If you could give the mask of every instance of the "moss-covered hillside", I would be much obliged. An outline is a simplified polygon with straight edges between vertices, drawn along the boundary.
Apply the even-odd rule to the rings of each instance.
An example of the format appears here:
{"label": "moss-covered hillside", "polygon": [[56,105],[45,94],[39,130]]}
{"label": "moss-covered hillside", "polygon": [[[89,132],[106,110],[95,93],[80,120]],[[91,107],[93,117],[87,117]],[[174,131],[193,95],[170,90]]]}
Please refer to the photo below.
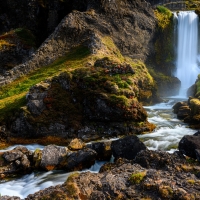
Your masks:
{"label": "moss-covered hillside", "polygon": [[131,133],[140,133],[151,130],[155,127],[147,122],[147,114],[138,100],[148,103],[157,100],[155,84],[145,65],[141,61],[122,56],[122,55],[110,37],[102,37],[101,41],[103,45],[101,49],[95,54],[91,54],[89,49],[85,46],[80,46],[75,48],[63,57],[55,61],[54,63],[34,71],[24,76],[1,88],[0,112],[1,118],[1,125],[5,125],[11,132],[11,137],[10,142],[17,143],[22,136],[28,138],[47,137],[46,142],[53,140],[48,136],[64,137],[66,141],[62,141],[58,140],[58,143],[66,142],[69,138],[76,137],[80,137],[86,140],[108,136],[128,134]]}
{"label": "moss-covered hillside", "polygon": [[[5,71],[0,78],[0,121],[1,129],[11,143],[28,142],[29,138],[40,139],[44,142],[52,141],[52,137],[60,143],[65,142],[70,138],[79,137],[85,140],[89,140],[120,135],[143,133],[154,129],[154,125],[147,123],[147,114],[141,104],[150,104],[159,100],[157,88],[169,79],[167,83],[171,82],[170,86],[174,84],[174,80],[169,76],[163,75],[168,69],[161,69],[157,71],[159,65],[167,65],[169,55],[158,62],[155,68],[150,63],[155,53],[158,57],[159,48],[154,52],[156,32],[162,33],[163,37],[167,37],[159,23],[164,20],[166,14],[171,20],[171,14],[158,10],[154,13],[149,3],[140,0],[118,1],[111,1],[107,2],[98,0],[98,2],[92,0],[84,3],[88,9],[83,12],[74,10],[64,18],[55,30],[36,51],[32,53],[26,61]],[[34,37],[27,29],[16,29],[4,35],[13,33],[25,44],[33,45]],[[171,50],[171,44],[165,47],[166,51]],[[164,29],[172,24],[170,20]],[[148,67],[143,63],[147,63]]]}

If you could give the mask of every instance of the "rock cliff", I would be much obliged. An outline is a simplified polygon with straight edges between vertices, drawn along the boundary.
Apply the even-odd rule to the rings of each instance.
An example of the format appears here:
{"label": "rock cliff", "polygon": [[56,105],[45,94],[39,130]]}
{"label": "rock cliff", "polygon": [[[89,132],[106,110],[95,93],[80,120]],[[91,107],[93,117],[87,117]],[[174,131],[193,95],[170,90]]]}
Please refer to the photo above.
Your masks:
{"label": "rock cliff", "polygon": [[[147,115],[139,101],[149,103],[154,102],[158,100],[155,83],[144,64],[143,64],[152,53],[154,48],[153,41],[156,23],[154,13],[149,3],[139,0],[135,1],[131,0],[121,1],[100,1],[88,0],[81,3],[77,0],[74,4],[66,0],[65,4],[70,6],[65,16],[53,32],[29,58],[29,60],[10,69],[4,70],[0,78],[0,84],[2,87],[2,98],[12,100],[9,83],[11,83],[12,87],[16,91],[15,95],[21,99],[14,101],[12,105],[6,102],[2,110],[2,116],[1,124],[6,124],[7,128],[11,131],[10,137],[35,137],[51,135],[69,138],[76,136],[83,138],[98,138],[104,136],[109,136],[133,133],[141,133],[155,128],[146,121]],[[37,14],[33,12],[33,29],[26,24],[21,24],[33,31],[37,41],[37,35],[34,31],[38,27],[34,23],[37,19]],[[31,87],[25,101],[25,94],[28,90],[28,86],[27,81],[31,85],[46,79],[48,79],[35,86]],[[10,106],[15,104],[22,109],[20,110],[14,109],[9,111],[5,110]],[[44,5],[39,1],[39,7],[49,8],[51,1]],[[60,13],[61,6],[55,7],[55,12]],[[11,9],[12,13],[18,4],[10,8],[10,4],[6,5]],[[62,4],[61,1],[55,1],[56,6]],[[15,27],[19,19],[17,18],[15,22],[11,27]],[[8,19],[14,17],[7,13]],[[45,73],[50,74],[50,79]],[[26,4],[24,1],[21,6]],[[53,74],[50,70],[54,70]],[[41,77],[45,74],[44,78]]]}

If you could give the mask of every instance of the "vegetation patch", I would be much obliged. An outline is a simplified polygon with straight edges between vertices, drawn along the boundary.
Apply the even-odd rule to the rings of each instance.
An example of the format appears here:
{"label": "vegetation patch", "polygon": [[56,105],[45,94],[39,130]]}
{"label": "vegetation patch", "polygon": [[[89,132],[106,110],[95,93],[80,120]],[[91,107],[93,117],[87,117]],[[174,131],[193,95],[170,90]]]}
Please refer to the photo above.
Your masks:
{"label": "vegetation patch", "polygon": [[0,124],[6,121],[10,121],[18,112],[20,108],[26,104],[25,94],[28,92],[30,87],[44,80],[52,77],[57,75],[63,71],[67,70],[71,70],[79,67],[86,63],[87,59],[90,54],[88,47],[80,46],[71,51],[63,57],[58,59],[53,63],[47,66],[42,67],[18,79],[7,85],[0,88]]}
{"label": "vegetation patch", "polygon": [[130,179],[129,177],[129,181],[133,184],[137,184],[141,183],[144,179],[146,175],[146,171],[141,171],[143,172],[138,172],[131,174]]}
{"label": "vegetation patch", "polygon": [[168,74],[171,74],[171,72],[174,68],[174,66],[173,62],[175,57],[174,46],[174,23],[173,16],[172,12],[168,9],[162,6],[157,6],[156,10],[154,12],[158,22],[156,38],[155,45],[155,54],[156,52],[155,59],[159,71],[162,71]]}

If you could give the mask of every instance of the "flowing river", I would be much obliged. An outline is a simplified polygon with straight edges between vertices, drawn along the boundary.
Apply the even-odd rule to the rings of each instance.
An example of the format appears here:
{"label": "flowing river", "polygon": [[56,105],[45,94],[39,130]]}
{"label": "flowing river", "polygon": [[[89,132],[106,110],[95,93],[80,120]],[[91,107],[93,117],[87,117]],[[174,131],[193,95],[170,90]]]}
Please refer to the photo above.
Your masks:
{"label": "flowing river", "polygon": [[[196,131],[189,128],[181,121],[177,119],[175,114],[173,114],[172,106],[177,102],[183,100],[187,100],[185,99],[176,98],[170,97],[165,99],[165,103],[160,103],[153,106],[149,106],[145,107],[148,113],[148,121],[154,123],[157,127],[153,133],[148,133],[143,135],[139,135],[139,137],[145,144],[149,149],[154,150],[160,150],[167,151],[171,153],[175,151],[181,138],[185,135],[193,135]],[[13,195],[21,197],[22,199],[35,192],[53,185],[62,184],[67,178],[71,173],[67,173],[63,171],[52,171],[48,172],[43,172],[33,173],[11,181],[5,182],[0,184],[0,195],[7,195],[11,196]],[[87,170],[94,172],[98,172],[100,168],[105,162],[96,162],[94,166]],[[38,148],[42,149],[43,146],[35,144],[33,145],[27,145],[26,147],[31,150]],[[13,146],[8,149],[14,148]]]}

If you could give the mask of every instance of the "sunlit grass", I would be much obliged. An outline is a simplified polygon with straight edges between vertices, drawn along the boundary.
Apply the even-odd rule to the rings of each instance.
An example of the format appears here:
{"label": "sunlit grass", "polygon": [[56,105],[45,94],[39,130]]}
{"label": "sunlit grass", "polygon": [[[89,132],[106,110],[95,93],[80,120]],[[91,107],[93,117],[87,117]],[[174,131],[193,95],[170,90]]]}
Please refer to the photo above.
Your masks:
{"label": "sunlit grass", "polygon": [[61,58],[58,59],[53,63],[47,66],[42,67],[28,74],[23,76],[9,84],[0,88],[0,121],[8,119],[8,117],[12,116],[14,112],[22,106],[25,105],[25,96],[28,91],[30,87],[42,81],[50,78],[57,75],[62,72],[65,71],[72,69],[78,68],[84,65],[87,61],[89,57],[90,53],[89,49],[88,48],[83,46],[80,46],[71,51]]}

